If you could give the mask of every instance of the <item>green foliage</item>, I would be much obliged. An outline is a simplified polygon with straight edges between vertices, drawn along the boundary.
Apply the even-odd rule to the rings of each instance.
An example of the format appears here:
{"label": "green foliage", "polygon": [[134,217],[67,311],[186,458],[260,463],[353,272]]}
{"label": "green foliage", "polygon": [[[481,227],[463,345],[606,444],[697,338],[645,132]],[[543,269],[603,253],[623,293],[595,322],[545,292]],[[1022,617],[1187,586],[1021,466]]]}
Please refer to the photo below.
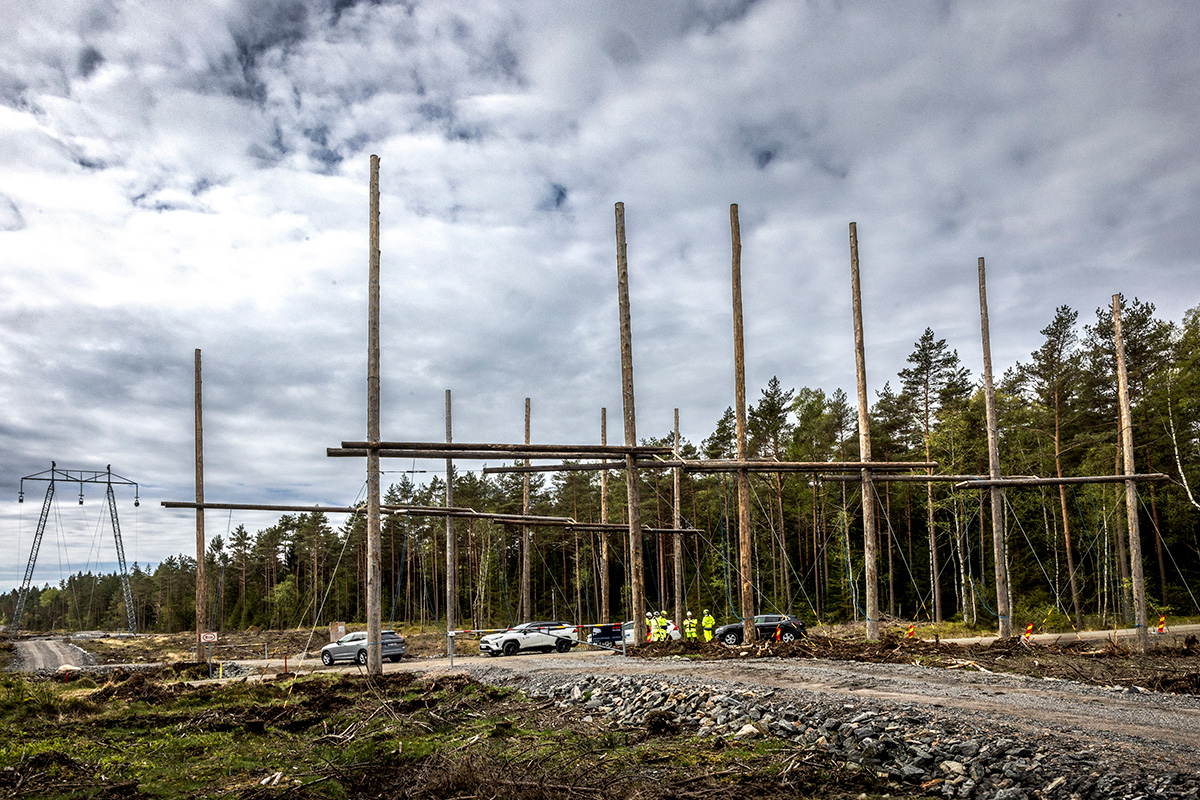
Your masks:
{"label": "green foliage", "polygon": [[[1197,611],[1193,588],[1200,580],[1200,306],[1175,325],[1156,318],[1152,303],[1122,300],[1122,327],[1129,367],[1136,469],[1170,474],[1171,483],[1141,484],[1139,516],[1150,609]],[[1001,470],[1006,475],[1109,475],[1118,469],[1113,309],[1097,308],[1095,320],[1081,326],[1078,312],[1060,305],[1042,330],[1043,344],[1005,373],[996,388]],[[365,623],[366,520],[362,513],[332,523],[323,513],[287,514],[259,531],[240,526],[210,541],[206,559],[211,624],[215,629]],[[752,477],[751,558],[757,611],[790,611],[815,622],[861,619],[864,589],[862,498],[859,483],[816,479],[811,473],[765,474]],[[1107,625],[1127,620],[1124,495],[1120,485],[1006,490],[1003,510],[1015,606],[1022,615],[1063,614]],[[885,614],[928,619],[940,591],[944,617],[988,622],[995,596],[991,511],[986,493],[947,485],[877,481],[873,498],[881,525],[879,557],[880,602]],[[949,343],[926,328],[898,373],[877,392],[870,413],[873,460],[937,461],[940,474],[986,475],[988,466],[985,396]],[[533,539],[533,616],[592,622],[600,619],[603,543],[608,542],[612,619],[630,619],[628,535],[538,527]],[[747,412],[751,456],[812,463],[858,459],[857,414],[845,390],[790,385],[774,375]],[[687,472],[680,479],[683,524],[699,532],[684,537],[683,596],[693,614],[708,606],[725,622],[738,606],[736,483],[729,474]],[[382,521],[384,624],[428,627],[445,618],[445,519],[394,515]],[[474,629],[517,623],[522,549],[520,527],[478,519],[459,519],[453,526],[459,563],[456,618]],[[31,587],[22,626],[32,630],[119,628],[125,623],[118,576],[76,573],[51,586]],[[589,522],[623,523],[627,517],[625,471],[608,471],[606,499],[596,471],[567,471],[529,476],[531,512]],[[130,578],[140,630],[169,632],[195,629],[196,562],[180,554],[151,567],[133,566]],[[525,475],[455,469],[454,504],[488,512],[521,513]],[[674,537],[655,534],[643,538],[647,598],[669,609],[674,600]],[[640,470],[643,525],[666,528],[673,524],[673,477],[669,469]],[[729,406],[698,446],[684,439],[679,446],[684,458],[729,459],[736,456],[736,416]],[[442,505],[447,497],[444,473],[418,484],[406,473],[396,473],[384,496],[386,504]],[[0,619],[11,619],[18,598],[14,591],[0,597]],[[643,443],[673,446],[674,431]]]}

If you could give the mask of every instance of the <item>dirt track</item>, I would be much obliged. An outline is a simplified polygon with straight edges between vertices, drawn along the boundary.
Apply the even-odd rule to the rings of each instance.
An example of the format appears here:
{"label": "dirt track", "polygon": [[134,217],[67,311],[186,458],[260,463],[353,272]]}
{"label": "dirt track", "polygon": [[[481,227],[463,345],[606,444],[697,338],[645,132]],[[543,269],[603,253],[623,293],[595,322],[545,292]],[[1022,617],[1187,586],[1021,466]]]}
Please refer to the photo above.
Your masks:
{"label": "dirt track", "polygon": [[18,657],[17,666],[20,670],[32,672],[41,671],[54,671],[63,665],[81,667],[92,663],[86,653],[78,647],[58,640],[50,639],[30,639],[15,642]]}

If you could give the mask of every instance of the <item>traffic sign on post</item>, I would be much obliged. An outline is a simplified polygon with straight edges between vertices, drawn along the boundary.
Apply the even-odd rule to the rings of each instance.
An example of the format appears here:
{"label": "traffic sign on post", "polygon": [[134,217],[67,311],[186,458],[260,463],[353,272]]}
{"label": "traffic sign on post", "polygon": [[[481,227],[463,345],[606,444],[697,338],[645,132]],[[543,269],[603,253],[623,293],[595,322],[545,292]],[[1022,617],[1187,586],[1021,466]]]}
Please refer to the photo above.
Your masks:
{"label": "traffic sign on post", "polygon": [[200,641],[204,643],[212,643],[218,641],[218,634],[215,632],[205,632],[200,635]]}

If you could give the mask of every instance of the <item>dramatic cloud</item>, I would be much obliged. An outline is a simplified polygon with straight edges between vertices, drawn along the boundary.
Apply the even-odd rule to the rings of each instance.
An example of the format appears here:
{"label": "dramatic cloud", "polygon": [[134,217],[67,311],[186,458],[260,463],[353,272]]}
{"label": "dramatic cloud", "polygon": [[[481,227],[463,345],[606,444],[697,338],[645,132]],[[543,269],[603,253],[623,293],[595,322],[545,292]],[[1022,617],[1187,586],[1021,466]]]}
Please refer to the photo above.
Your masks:
{"label": "dramatic cloud", "polygon": [[[535,441],[597,442],[601,406],[620,419],[613,203],[624,202],[628,227],[639,433],[665,435],[678,406],[685,437],[703,440],[732,399],[729,204],[740,206],[749,393],[777,374],[785,386],[853,390],[847,224],[859,223],[870,384],[877,389],[894,376],[927,326],[979,371],[976,258],[987,257],[993,345],[998,371],[1031,353],[1058,305],[1071,304],[1085,320],[1116,291],[1156,303],[1163,318],[1177,320],[1199,301],[1192,288],[1200,242],[1200,136],[1192,118],[1200,102],[1198,10],[1188,3],[924,4],[703,0],[665,4],[250,1],[147,5],[41,1],[12,6],[0,35],[0,331],[0,480],[12,493],[0,506],[1,583],[19,583],[37,514],[14,502],[20,477],[50,468],[112,469],[143,484],[131,561],[151,562],[192,548],[192,516],[157,504],[193,496],[193,351],[204,352],[206,494],[211,500],[348,503],[362,492],[362,463],[325,458],[325,448],[364,435],[368,155],[382,156],[384,437],[428,441],[444,436],[444,389],[453,390],[457,440],[520,441],[525,397],[532,398]],[[73,569],[112,562],[66,519],[55,534]],[[270,524],[271,516],[225,517],[211,526]],[[56,581],[66,566],[49,558],[37,581]]]}

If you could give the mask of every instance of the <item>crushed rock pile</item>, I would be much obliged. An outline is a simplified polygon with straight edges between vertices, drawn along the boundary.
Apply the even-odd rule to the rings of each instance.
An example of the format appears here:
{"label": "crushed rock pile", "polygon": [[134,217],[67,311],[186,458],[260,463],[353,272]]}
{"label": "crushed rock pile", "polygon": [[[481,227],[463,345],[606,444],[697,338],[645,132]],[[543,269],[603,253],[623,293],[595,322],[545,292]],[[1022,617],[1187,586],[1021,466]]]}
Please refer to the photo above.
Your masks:
{"label": "crushed rock pile", "polygon": [[1111,755],[1076,746],[1046,732],[1034,742],[1001,725],[986,730],[983,726],[937,718],[915,706],[870,707],[852,703],[799,702],[785,691],[736,689],[681,680],[627,676],[577,676],[563,683],[537,677],[521,686],[528,695],[557,701],[560,708],[582,714],[582,721],[624,728],[639,727],[653,733],[740,740],[772,736],[792,741],[799,747],[823,749],[850,768],[870,770],[903,789],[933,796],[995,800],[1157,798],[1200,798],[1200,777],[1193,774],[1153,772],[1128,763],[1115,763]]}

